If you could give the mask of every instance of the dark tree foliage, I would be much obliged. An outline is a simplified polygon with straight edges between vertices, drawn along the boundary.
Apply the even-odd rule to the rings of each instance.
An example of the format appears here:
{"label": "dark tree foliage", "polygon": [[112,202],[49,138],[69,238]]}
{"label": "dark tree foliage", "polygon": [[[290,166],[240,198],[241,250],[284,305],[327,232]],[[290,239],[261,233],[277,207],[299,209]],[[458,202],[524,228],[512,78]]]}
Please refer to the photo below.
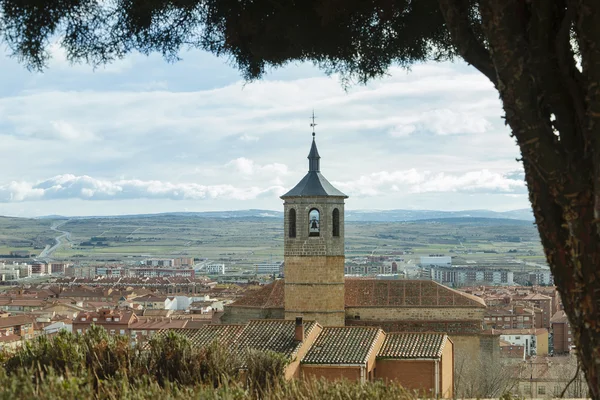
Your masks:
{"label": "dark tree foliage", "polygon": [[313,62],[328,72],[339,72],[346,78],[363,82],[382,75],[392,63],[406,67],[418,61],[451,59],[460,56],[484,74],[495,86],[503,103],[505,118],[520,148],[531,201],[541,239],[572,327],[579,356],[593,398],[600,398],[600,0],[74,0],[0,0],[0,33],[14,55],[30,68],[43,69],[48,59],[47,47],[52,40],[59,39],[71,61],[100,65],[135,51],[143,53],[160,52],[170,61],[176,60],[180,49],[199,48],[229,58],[247,79],[259,78],[267,69],[295,61]]}

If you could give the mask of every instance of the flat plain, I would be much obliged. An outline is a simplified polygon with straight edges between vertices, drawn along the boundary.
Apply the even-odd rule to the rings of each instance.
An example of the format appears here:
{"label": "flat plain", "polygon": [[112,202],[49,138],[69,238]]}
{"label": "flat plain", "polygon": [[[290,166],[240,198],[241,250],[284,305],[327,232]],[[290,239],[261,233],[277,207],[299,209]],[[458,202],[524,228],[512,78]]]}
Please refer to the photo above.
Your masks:
{"label": "flat plain", "polygon": [[[176,214],[155,215],[70,219],[57,229],[70,233],[70,238],[52,255],[53,259],[78,260],[82,263],[113,262],[133,262],[150,257],[168,257],[185,256],[225,263],[232,268],[243,270],[258,262],[283,260],[283,219],[275,217],[247,217],[225,218]],[[544,257],[536,227],[530,221],[490,218],[445,218],[404,222],[346,222],[346,259],[371,255],[384,255],[406,253],[400,256],[408,263],[417,263],[420,256],[432,254],[455,255],[454,264],[513,265],[516,260],[544,264]],[[28,250],[39,253],[46,243],[52,245],[59,232],[50,229],[59,219],[28,219],[0,217],[0,254],[4,255],[13,250]]]}

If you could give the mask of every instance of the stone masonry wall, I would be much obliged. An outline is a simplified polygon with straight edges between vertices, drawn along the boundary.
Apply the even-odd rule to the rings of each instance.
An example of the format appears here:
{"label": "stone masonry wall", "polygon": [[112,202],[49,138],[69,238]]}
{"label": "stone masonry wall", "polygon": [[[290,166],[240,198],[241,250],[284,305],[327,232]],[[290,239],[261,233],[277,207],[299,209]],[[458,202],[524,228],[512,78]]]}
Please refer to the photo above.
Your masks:
{"label": "stone masonry wall", "polygon": [[[297,198],[293,199],[286,199],[284,206],[284,256],[310,256],[327,255],[331,256],[335,255],[340,256],[344,256],[344,202],[343,198]],[[320,219],[320,236],[316,237],[309,237],[309,211],[314,208],[319,209]],[[296,238],[289,238],[289,212],[292,207],[296,210]],[[339,211],[340,234],[337,238],[332,236],[332,214],[336,207]]]}
{"label": "stone masonry wall", "polygon": [[[343,326],[345,318],[344,279],[344,199],[340,197],[299,198],[286,199],[284,206],[284,259],[285,291],[284,295],[285,319],[293,319],[301,315],[307,320],[314,319],[324,326]],[[319,210],[319,237],[309,237],[309,214],[312,209]],[[290,218],[289,214],[292,207],[296,212],[296,237],[289,237]],[[339,212],[339,236],[333,237],[332,212],[337,208]]]}

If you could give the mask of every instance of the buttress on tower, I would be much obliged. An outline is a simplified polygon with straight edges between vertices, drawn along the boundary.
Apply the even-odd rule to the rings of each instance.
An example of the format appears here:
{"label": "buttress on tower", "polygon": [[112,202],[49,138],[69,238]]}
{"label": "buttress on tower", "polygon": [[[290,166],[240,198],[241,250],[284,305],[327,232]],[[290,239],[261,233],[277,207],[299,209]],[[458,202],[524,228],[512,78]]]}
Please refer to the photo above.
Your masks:
{"label": "buttress on tower", "polygon": [[300,316],[309,320],[315,320],[324,326],[343,326],[345,322],[344,279],[344,200],[349,197],[332,186],[320,172],[320,158],[313,133],[313,139],[309,155],[309,171],[295,187],[281,197],[284,201],[284,267],[285,283],[284,306],[286,319],[293,319]]}

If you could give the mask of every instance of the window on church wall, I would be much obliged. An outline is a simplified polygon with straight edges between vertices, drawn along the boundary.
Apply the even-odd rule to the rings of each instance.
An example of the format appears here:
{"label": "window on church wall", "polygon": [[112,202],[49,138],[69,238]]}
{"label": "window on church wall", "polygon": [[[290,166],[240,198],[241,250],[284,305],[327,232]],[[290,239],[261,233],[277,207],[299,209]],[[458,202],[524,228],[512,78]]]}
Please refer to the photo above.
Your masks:
{"label": "window on church wall", "polygon": [[294,208],[290,209],[288,218],[289,228],[288,236],[291,238],[295,238],[296,236],[296,212]]}
{"label": "window on church wall", "polygon": [[320,214],[318,210],[316,209],[311,209],[309,212],[309,236],[320,236]]}
{"label": "window on church wall", "polygon": [[339,211],[336,207],[333,211],[332,216],[332,233],[334,237],[339,237],[340,235],[340,228]]}

